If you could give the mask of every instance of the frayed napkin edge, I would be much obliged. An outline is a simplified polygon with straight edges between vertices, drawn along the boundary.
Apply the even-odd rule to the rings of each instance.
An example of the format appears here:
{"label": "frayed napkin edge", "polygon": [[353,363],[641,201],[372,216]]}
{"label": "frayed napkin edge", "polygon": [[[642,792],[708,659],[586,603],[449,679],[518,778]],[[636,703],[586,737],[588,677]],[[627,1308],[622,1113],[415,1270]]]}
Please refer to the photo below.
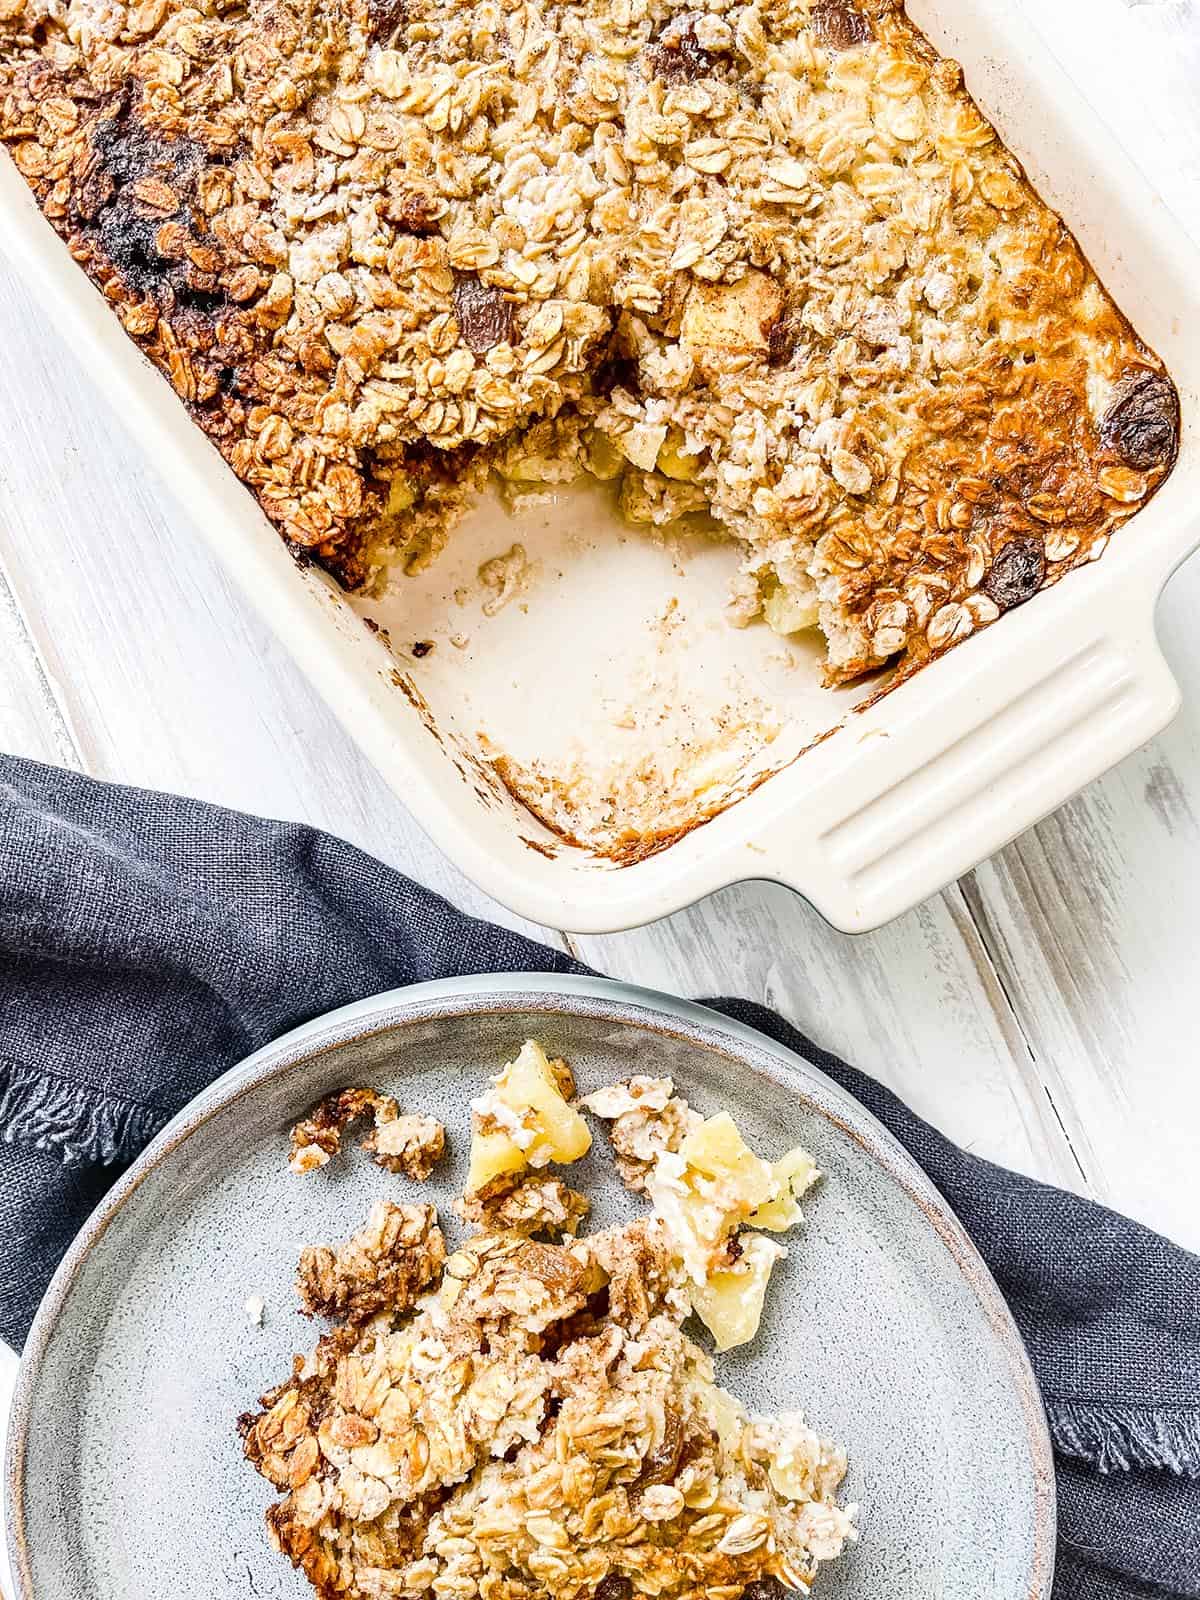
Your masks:
{"label": "frayed napkin edge", "polygon": [[88,1164],[111,1165],[131,1159],[162,1127],[167,1117],[155,1109],[132,1102],[123,1103],[85,1085],[69,1083],[52,1074],[8,1061],[0,1061],[0,1136],[5,1142],[57,1154],[65,1165]]}
{"label": "frayed napkin edge", "polygon": [[1169,1410],[1046,1400],[1046,1412],[1053,1446],[1062,1454],[1086,1462],[1102,1473],[1128,1472],[1139,1469],[1164,1470],[1183,1477],[1200,1478],[1200,1410],[1190,1409]]}

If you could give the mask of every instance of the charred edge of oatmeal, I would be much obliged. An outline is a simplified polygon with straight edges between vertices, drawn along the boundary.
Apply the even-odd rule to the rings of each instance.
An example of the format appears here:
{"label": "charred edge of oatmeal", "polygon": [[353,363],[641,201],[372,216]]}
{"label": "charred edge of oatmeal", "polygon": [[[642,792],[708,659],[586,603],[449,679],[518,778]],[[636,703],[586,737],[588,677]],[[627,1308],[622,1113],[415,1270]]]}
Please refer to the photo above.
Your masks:
{"label": "charred edge of oatmeal", "polygon": [[[229,164],[230,151],[211,151],[188,137],[159,134],[140,120],[138,93],[128,84],[97,118],[88,135],[85,159],[73,185],[67,212],[68,227],[116,274],[125,290],[138,300],[151,302],[171,321],[181,320],[193,334],[207,330],[215,348],[221,344],[222,326],[235,307],[219,276],[226,264],[213,238],[198,226],[195,208],[197,182],[203,169]],[[215,390],[223,396],[237,392],[241,361],[216,362]]]}
{"label": "charred edge of oatmeal", "polygon": [[[193,138],[163,134],[143,120],[141,91],[128,84],[100,108],[87,134],[60,233],[109,299],[120,298],[126,332],[166,376],[194,419],[226,456],[242,435],[247,409],[262,400],[251,375],[255,359],[269,349],[276,319],[255,312],[266,277],[254,267],[227,261],[197,202],[201,174],[229,166],[239,151],[207,148]],[[371,549],[386,503],[388,484],[373,478],[365,473],[368,510],[351,524],[335,523],[328,537],[310,546],[291,539],[279,519],[263,506],[301,570],[318,564],[348,593],[362,589],[372,577]],[[249,289],[234,296],[225,279],[231,269],[249,275]],[[414,225],[426,214],[413,210]]]}

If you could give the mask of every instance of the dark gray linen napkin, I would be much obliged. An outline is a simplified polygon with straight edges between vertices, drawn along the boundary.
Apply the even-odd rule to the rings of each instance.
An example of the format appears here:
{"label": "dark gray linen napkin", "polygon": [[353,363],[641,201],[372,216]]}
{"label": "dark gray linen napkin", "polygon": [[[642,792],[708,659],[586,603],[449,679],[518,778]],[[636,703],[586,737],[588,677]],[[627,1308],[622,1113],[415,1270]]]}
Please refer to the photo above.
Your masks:
{"label": "dark gray linen napkin", "polygon": [[[492,971],[581,972],[567,956],[477,921],[350,845],[306,827],[251,818],[175,797],[101,784],[70,773],[0,755],[0,1335],[19,1348],[50,1276],[73,1235],[126,1164],[187,1100],[239,1058],[308,1018],[381,989],[432,978]],[[1105,1600],[1200,1595],[1200,1259],[1113,1212],[966,1155],[876,1083],[808,1041],[779,1016],[744,1000],[709,1002],[809,1059],[857,1097],[891,1129],[944,1194],[989,1264],[1017,1320],[1041,1386],[1056,1450],[1059,1499],[1059,1553],[1055,1600]]]}

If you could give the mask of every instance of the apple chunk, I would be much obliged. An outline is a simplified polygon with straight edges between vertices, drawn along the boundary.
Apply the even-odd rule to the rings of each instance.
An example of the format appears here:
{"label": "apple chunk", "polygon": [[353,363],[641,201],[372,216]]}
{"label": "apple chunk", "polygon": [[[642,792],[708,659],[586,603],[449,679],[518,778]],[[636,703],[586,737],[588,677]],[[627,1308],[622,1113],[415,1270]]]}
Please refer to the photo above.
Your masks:
{"label": "apple chunk", "polygon": [[538,1043],[527,1040],[515,1060],[505,1067],[489,1091],[473,1104],[471,1151],[467,1193],[477,1194],[498,1178],[555,1162],[568,1164],[582,1157],[591,1146],[591,1135],[581,1114],[569,1105],[561,1083],[570,1084],[570,1075],[563,1063],[551,1063]]}
{"label": "apple chunk", "polygon": [[799,1200],[820,1175],[813,1158],[801,1147],[797,1145],[772,1166],[772,1172],[778,1191],[776,1195],[756,1208],[747,1219],[748,1226],[775,1232],[785,1231],[803,1220]]}
{"label": "apple chunk", "polygon": [[783,295],[777,284],[764,272],[751,270],[733,284],[697,281],[690,288],[682,319],[682,340],[689,348],[702,371],[717,370],[723,365],[723,358],[765,354],[769,349],[770,331],[783,311]]}
{"label": "apple chunk", "polygon": [[740,1258],[729,1269],[711,1272],[704,1285],[692,1290],[692,1307],[712,1333],[717,1352],[722,1353],[751,1341],[757,1332],[762,1315],[769,1278],[776,1261],[787,1253],[783,1246],[760,1235],[746,1235],[742,1237]]}

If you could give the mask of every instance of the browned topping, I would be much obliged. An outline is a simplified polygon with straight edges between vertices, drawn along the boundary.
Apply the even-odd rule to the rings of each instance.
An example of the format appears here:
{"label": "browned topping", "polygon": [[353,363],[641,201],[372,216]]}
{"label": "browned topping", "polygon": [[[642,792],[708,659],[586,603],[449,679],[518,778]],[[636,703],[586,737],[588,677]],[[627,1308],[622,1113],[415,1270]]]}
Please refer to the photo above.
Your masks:
{"label": "browned topping", "polygon": [[418,1182],[424,1182],[443,1155],[445,1146],[445,1131],[441,1123],[430,1117],[418,1114],[406,1114],[387,1119],[377,1125],[362,1141],[361,1148],[369,1154],[375,1163],[386,1170]]}
{"label": "browned topping", "polygon": [[[628,1600],[638,1594],[685,1600],[720,1594],[735,1600],[754,1580],[781,1572],[797,1592],[807,1592],[821,1560],[837,1554],[850,1525],[836,1498],[845,1458],[831,1441],[796,1440],[811,1476],[812,1496],[802,1504],[775,1494],[765,1469],[782,1442],[777,1424],[747,1419],[727,1396],[720,1412],[738,1443],[722,1443],[711,1367],[678,1327],[686,1312],[677,1262],[644,1221],[564,1246],[537,1244],[503,1232],[475,1237],[445,1263],[441,1288],[405,1322],[406,1299],[369,1322],[328,1334],[240,1425],[246,1457],[281,1492],[267,1519],[276,1544],[315,1586],[322,1600],[365,1600],[366,1595],[474,1594],[481,1574],[501,1574],[498,1600]],[[608,1276],[649,1310],[637,1340],[630,1339],[602,1285]]]}
{"label": "browned topping", "polygon": [[[530,1218],[491,1211],[487,1230],[468,1239],[446,1260],[432,1208],[376,1205],[366,1226],[344,1246],[304,1251],[299,1278],[303,1309],[342,1317],[238,1425],[247,1458],[280,1493],[266,1516],[273,1543],[313,1584],[321,1600],[361,1600],[436,1595],[445,1600],[530,1600],[737,1599],[754,1580],[777,1576],[791,1591],[807,1594],[819,1568],[856,1536],[853,1511],[838,1502],[847,1460],[835,1442],[812,1433],[796,1414],[750,1417],[736,1399],[716,1386],[711,1360],[682,1330],[693,1301],[675,1234],[657,1213],[587,1236],[546,1243],[522,1231]],[[670,1079],[631,1078],[594,1096],[610,1116],[630,1100],[661,1106],[672,1096]],[[559,1181],[533,1175],[504,1192],[506,1201],[587,1205]],[[711,1203],[723,1214],[732,1196],[718,1178]],[[555,1081],[573,1088],[569,1067],[558,1060]]]}
{"label": "browned topping", "polygon": [[395,1099],[367,1086],[338,1090],[317,1104],[291,1131],[289,1165],[293,1171],[302,1174],[324,1166],[340,1150],[343,1137],[350,1126],[369,1114],[373,1116],[374,1126],[361,1142],[361,1146],[381,1168],[420,1181],[425,1179],[443,1153],[445,1138],[443,1126],[433,1118],[420,1115],[401,1115]]}
{"label": "browned topping", "polygon": [[453,295],[455,314],[463,341],[477,355],[485,354],[498,344],[514,341],[514,324],[512,310],[502,291],[471,276],[460,276],[455,284]]}
{"label": "browned topping", "polygon": [[1116,453],[1128,467],[1148,471],[1174,462],[1178,447],[1179,423],[1179,400],[1175,385],[1166,374],[1145,369],[1125,374],[1118,388],[1117,397],[1104,416],[1101,426],[1101,440]]}
{"label": "browned topping", "polygon": [[1025,602],[1037,592],[1045,578],[1046,564],[1044,547],[1041,541],[1033,537],[1014,538],[1003,546],[982,582],[981,587],[1003,612]]}
{"label": "browned topping", "polygon": [[307,1115],[292,1128],[290,1135],[291,1151],[288,1164],[297,1172],[306,1172],[324,1165],[340,1151],[342,1138],[347,1129],[355,1122],[369,1114],[396,1114],[397,1108],[395,1100],[366,1085],[335,1091],[311,1108]]}
{"label": "browned topping", "polygon": [[434,650],[435,646],[433,641],[424,640],[414,642],[411,648],[412,655],[418,659],[422,659],[427,656]]}
{"label": "browned topping", "polygon": [[715,59],[710,52],[701,46],[697,34],[697,17],[690,16],[674,20],[645,51],[652,73],[669,84],[680,84],[711,75],[714,69]]}
{"label": "browned topping", "polygon": [[436,1211],[429,1205],[406,1206],[381,1201],[374,1206],[365,1228],[336,1249],[326,1246],[307,1247],[302,1253],[297,1278],[298,1295],[304,1314],[340,1318],[350,1324],[359,1323],[387,1305],[401,1311],[412,1306],[420,1293],[439,1277],[445,1257],[443,1236],[436,1222]]}
{"label": "browned topping", "polygon": [[[939,60],[893,0],[828,0],[763,10],[755,24],[681,0],[619,20],[606,0],[528,0],[519,28],[505,10],[429,0],[409,16],[401,0],[255,0],[197,8],[178,0],[113,0],[100,25],[42,6],[0,5],[0,137],[76,259],[295,549],[355,588],[428,565],[493,471],[514,499],[585,471],[613,482],[623,516],[655,527],[706,514],[741,546],[729,615],[791,633],[816,617],[827,642],[826,681],[839,684],[896,661],[904,673],[995,619],[1001,605],[981,582],[1013,540],[1042,536],[1050,580],[1083,563],[1158,489],[1178,447],[1179,403],[1169,380],[1101,288],[1063,224],[1038,198],[946,60]],[[561,835],[630,862],[664,846],[727,798],[684,794],[663,819],[655,785],[636,817],[606,778],[604,823],[518,773],[514,792]],[[776,64],[793,53],[805,61],[802,87]],[[838,52],[860,54],[851,84]]]}
{"label": "browned topping", "polygon": [[314,1106],[291,1130],[289,1164],[294,1171],[303,1173],[323,1166],[340,1151],[342,1138],[350,1126],[370,1113],[377,1122],[393,1120],[398,1113],[397,1101],[368,1086],[358,1086],[336,1091]]}
{"label": "browned topping", "polygon": [[871,23],[849,0],[818,0],[811,13],[811,23],[819,41],[834,51],[844,51],[864,45],[873,38]]}

